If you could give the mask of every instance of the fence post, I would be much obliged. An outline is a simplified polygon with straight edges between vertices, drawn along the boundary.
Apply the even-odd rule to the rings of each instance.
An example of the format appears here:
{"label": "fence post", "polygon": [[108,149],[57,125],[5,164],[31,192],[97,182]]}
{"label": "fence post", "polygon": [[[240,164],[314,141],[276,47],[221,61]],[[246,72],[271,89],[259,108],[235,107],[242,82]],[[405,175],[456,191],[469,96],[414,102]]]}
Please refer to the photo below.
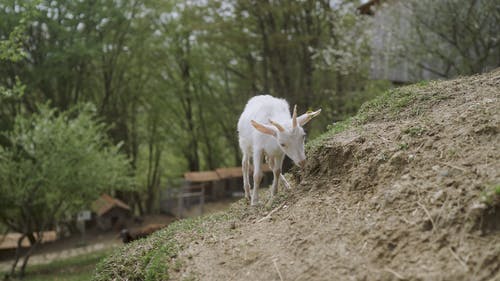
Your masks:
{"label": "fence post", "polygon": [[201,216],[204,212],[204,206],[205,196],[204,187],[202,187],[201,195],[200,200],[200,214]]}
{"label": "fence post", "polygon": [[178,214],[179,218],[182,218],[183,208],[183,199],[184,199],[182,195],[183,195],[182,192],[179,194],[178,195]]}

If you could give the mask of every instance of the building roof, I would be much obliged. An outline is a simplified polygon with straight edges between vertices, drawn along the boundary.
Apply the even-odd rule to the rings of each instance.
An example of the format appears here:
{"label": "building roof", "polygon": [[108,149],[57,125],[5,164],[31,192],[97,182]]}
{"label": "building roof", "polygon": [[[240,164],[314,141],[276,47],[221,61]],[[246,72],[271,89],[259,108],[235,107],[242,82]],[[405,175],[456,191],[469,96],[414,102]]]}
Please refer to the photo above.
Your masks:
{"label": "building roof", "polygon": [[[186,172],[184,175],[185,180],[191,182],[208,182],[215,181],[223,179],[232,178],[242,177],[243,176],[241,167],[228,167],[224,168],[219,168],[214,171],[206,171],[190,172]],[[263,172],[267,172],[271,171],[268,164],[263,164],[262,166]]]}
{"label": "building roof", "polygon": [[109,211],[113,208],[116,207],[124,209],[129,211],[132,209],[127,204],[120,200],[112,197],[107,194],[102,194],[99,198],[92,203],[91,209],[99,216],[101,216]]}
{"label": "building roof", "polygon": [[[216,173],[218,174],[221,179],[231,178],[242,177],[243,175],[242,171],[242,167],[228,167],[226,168],[222,168],[216,169]],[[263,172],[267,172],[271,171],[271,170],[268,164],[263,164],[262,166],[262,170]]]}
{"label": "building roof", "polygon": [[232,178],[241,177],[243,176],[242,169],[241,167],[227,167],[225,168],[220,168],[216,169],[216,173],[218,174],[221,179]]}
{"label": "building roof", "polygon": [[201,171],[197,172],[186,172],[184,175],[185,180],[191,182],[205,182],[216,181],[220,179],[219,175],[214,171]]}
{"label": "building roof", "polygon": [[[0,236],[0,250],[10,249],[14,249],[17,248],[17,243],[22,234],[20,233],[7,233],[6,235]],[[43,236],[42,243],[51,242],[51,241],[55,241],[57,237],[56,232],[57,231],[45,231],[44,233],[43,231]],[[25,238],[22,243],[21,247],[29,247],[29,242],[27,238]],[[35,234],[34,232],[35,237],[37,236],[36,232]]]}

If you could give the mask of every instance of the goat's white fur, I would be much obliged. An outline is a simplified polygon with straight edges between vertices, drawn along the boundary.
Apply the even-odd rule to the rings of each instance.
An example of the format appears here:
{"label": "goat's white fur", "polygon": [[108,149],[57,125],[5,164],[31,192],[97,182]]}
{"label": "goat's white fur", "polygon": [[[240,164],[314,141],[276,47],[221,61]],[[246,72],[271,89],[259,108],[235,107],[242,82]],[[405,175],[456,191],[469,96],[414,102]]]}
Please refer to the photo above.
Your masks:
{"label": "goat's white fur", "polygon": [[305,163],[304,143],[305,133],[302,127],[304,125],[321,112],[321,109],[314,112],[309,112],[297,117],[295,105],[293,117],[290,114],[289,104],[283,99],[276,98],[268,95],[261,95],[253,97],[249,100],[238,122],[239,144],[243,154],[242,165],[245,197],[250,200],[250,184],[249,180],[250,166],[250,159],[253,158],[253,172],[254,187],[251,198],[251,205],[258,205],[258,189],[263,175],[262,170],[262,163],[265,154],[268,160],[269,165],[273,172],[273,181],[271,189],[271,196],[275,195],[281,177],[287,185],[288,184],[281,174],[282,166],[285,154],[291,158],[297,166],[303,166]]}

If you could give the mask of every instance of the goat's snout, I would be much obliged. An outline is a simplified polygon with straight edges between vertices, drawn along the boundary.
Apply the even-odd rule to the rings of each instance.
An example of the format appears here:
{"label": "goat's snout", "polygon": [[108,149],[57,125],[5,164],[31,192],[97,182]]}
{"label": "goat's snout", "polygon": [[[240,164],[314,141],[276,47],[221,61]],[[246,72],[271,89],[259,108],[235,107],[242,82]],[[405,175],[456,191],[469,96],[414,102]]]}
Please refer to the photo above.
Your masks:
{"label": "goat's snout", "polygon": [[301,161],[298,163],[298,165],[299,167],[304,168],[306,164],[306,160],[305,159]]}

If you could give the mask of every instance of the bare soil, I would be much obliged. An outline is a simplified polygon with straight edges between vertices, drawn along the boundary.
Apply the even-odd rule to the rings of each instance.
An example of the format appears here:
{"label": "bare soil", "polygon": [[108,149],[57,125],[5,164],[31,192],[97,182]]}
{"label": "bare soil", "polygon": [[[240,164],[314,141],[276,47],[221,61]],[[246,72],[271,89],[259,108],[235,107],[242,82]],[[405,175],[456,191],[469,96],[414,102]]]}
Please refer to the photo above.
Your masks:
{"label": "bare soil", "polygon": [[294,187],[292,191],[280,190],[285,202],[268,219],[262,220],[272,208],[252,208],[242,201],[236,204],[233,210],[243,212],[242,219],[214,224],[198,240],[185,233],[176,234],[176,239],[185,245],[171,263],[183,264],[177,267],[171,279],[193,278],[200,280],[500,280],[500,206],[484,204],[481,198],[485,189],[500,183],[500,69],[487,74],[440,82],[435,82],[415,88],[421,98],[405,107],[395,116],[382,113],[366,124],[354,127],[329,138],[322,145],[310,150],[306,170],[294,172]]}

